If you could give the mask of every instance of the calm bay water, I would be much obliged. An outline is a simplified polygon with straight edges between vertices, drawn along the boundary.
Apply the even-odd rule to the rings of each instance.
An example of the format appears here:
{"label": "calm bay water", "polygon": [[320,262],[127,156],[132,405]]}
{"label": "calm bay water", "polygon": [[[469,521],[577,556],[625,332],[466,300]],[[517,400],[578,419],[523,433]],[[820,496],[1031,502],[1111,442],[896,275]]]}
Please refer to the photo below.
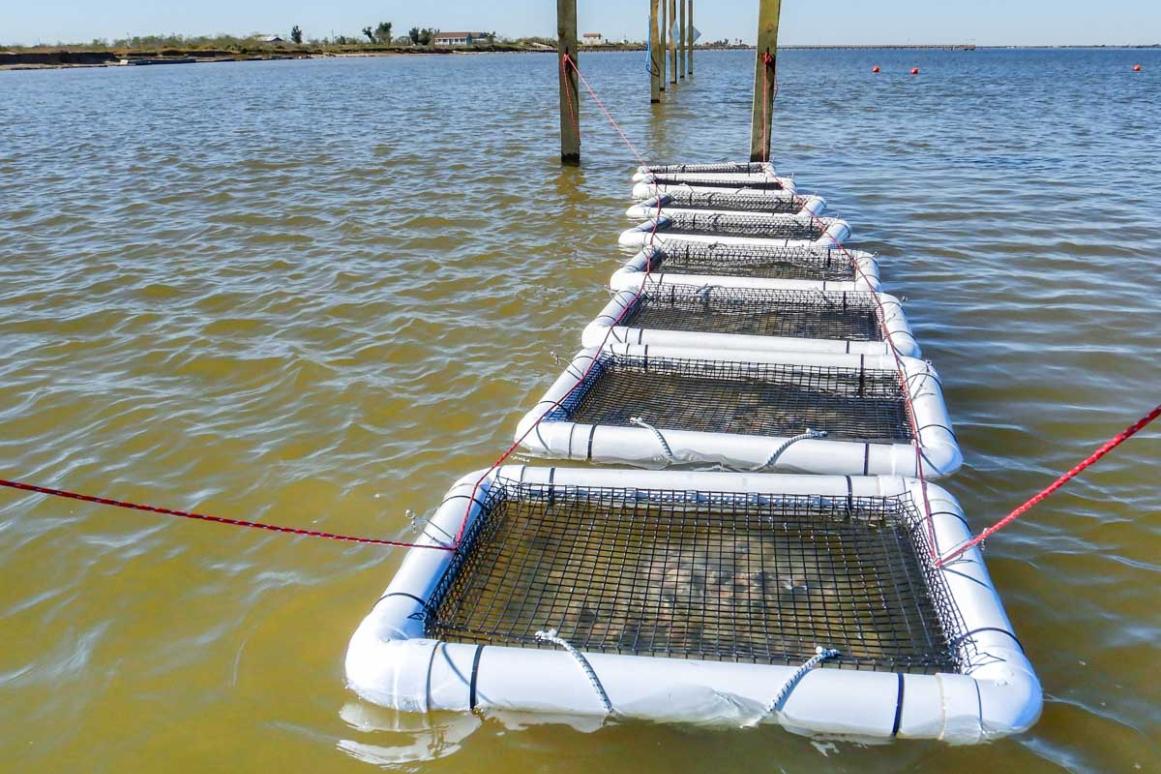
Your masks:
{"label": "calm bay water", "polygon": [[[176,507],[356,534],[388,537],[434,506],[455,477],[488,464],[509,442],[517,420],[548,385],[605,299],[634,162],[591,104],[583,106],[585,166],[562,170],[556,162],[555,61],[544,55],[481,55],[0,73],[0,476]],[[988,564],[1046,692],[1043,719],[1029,734],[975,749],[914,742],[872,747],[814,742],[772,728],[731,732],[621,722],[592,732],[507,718],[398,716],[360,702],[343,687],[342,660],[348,637],[388,580],[401,555],[374,548],[261,534],[0,491],[0,726],[0,760],[12,771],[364,770],[375,764],[436,771],[863,770],[1157,770],[1161,765],[1161,696],[1158,679],[1161,434],[1145,433],[989,545]],[[1158,401],[1161,372],[1157,260],[1161,252],[1161,51],[785,52],[775,127],[776,162],[853,223],[857,246],[879,252],[888,290],[902,295],[927,356],[940,368],[967,465],[950,483],[977,529],[993,521]],[[699,54],[694,78],[651,109],[641,54],[586,55],[581,66],[641,150],[652,160],[736,160],[748,146],[750,53]]]}

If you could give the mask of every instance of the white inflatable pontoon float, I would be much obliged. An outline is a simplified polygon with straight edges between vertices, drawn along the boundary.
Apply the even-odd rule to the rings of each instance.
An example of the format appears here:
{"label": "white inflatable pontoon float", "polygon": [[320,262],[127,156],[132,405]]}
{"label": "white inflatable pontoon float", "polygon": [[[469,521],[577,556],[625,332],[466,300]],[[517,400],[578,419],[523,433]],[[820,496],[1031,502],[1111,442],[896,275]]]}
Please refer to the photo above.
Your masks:
{"label": "white inflatable pontoon float", "polygon": [[[982,743],[1028,729],[1039,717],[1043,695],[976,547],[941,570],[932,559],[971,537],[963,513],[951,495],[934,484],[927,487],[928,517],[917,481],[898,477],[846,477],[505,467],[483,478],[479,471],[458,481],[417,540],[427,548],[410,548],[397,573],[350,640],[345,667],[349,687],[368,702],[405,712],[518,712],[540,717],[593,716],[724,726],[778,724],[795,733],[853,739],[939,739],[952,744]],[[439,550],[466,524],[464,542],[454,551]]]}
{"label": "white inflatable pontoon float", "polygon": [[674,244],[646,246],[610,277],[610,287],[615,290],[640,290],[646,282],[648,287],[675,285],[841,292],[874,292],[880,290],[879,267],[872,255],[862,251],[821,247],[791,248],[745,245]]}
{"label": "white inflatable pontoon float", "polygon": [[704,214],[678,210],[644,222],[622,232],[618,241],[622,247],[640,248],[650,244],[663,247],[672,243],[692,243],[730,245],[750,245],[780,247],[833,247],[841,245],[851,234],[848,223],[839,219],[779,214],[729,213]]}
{"label": "white inflatable pontoon float", "polygon": [[883,355],[890,355],[887,334],[902,355],[919,358],[921,352],[898,300],[891,295],[855,292],[799,291],[679,285],[649,285],[638,291],[619,290],[582,334],[582,346],[589,348],[611,343],[693,347],[709,350],[756,350]]}
{"label": "white inflatable pontoon float", "polygon": [[777,176],[772,162],[710,162],[712,163],[643,165],[638,167],[632,178],[634,182],[644,181],[656,176],[668,176],[677,178],[710,174]]}
{"label": "white inflatable pontoon float", "polygon": [[736,213],[748,213],[756,215],[787,214],[809,216],[819,216],[826,210],[826,200],[818,196],[805,196],[779,191],[757,191],[740,193],[698,192],[677,190],[636,203],[627,209],[626,216],[637,221],[653,219],[660,215],[676,213],[692,213],[702,216]]}
{"label": "white inflatable pontoon float", "polygon": [[[705,349],[624,344],[581,350],[536,405],[520,421],[515,434],[525,452],[540,456],[651,467],[714,463],[733,470],[856,475],[917,475],[921,459],[925,476],[936,480],[958,470],[963,460],[946,409],[938,376],[928,362],[903,357],[901,378],[893,356]],[[919,436],[916,450],[911,414]]]}

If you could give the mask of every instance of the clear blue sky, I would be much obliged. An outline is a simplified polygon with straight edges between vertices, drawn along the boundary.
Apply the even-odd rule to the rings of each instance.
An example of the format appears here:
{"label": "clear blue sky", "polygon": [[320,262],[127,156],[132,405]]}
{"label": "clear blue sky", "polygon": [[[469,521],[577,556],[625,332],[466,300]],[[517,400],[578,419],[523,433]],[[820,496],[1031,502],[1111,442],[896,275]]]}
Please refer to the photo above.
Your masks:
{"label": "clear blue sky", "polygon": [[[0,43],[55,43],[159,33],[206,34],[287,33],[293,24],[299,24],[308,38],[339,34],[356,35],[363,26],[387,19],[403,32],[412,26],[428,26],[448,30],[479,29],[513,37],[554,34],[555,1],[551,0],[438,0],[429,3],[412,0],[332,0],[328,2],[291,0],[0,0]],[[784,43],[915,43],[972,42],[982,45],[1041,44],[1149,44],[1161,42],[1161,0],[976,0],[972,2],[936,0],[784,0],[781,39]],[[609,37],[643,39],[647,22],[648,0],[578,0],[582,31],[602,32]],[[697,26],[708,39],[735,38],[754,40],[757,0],[695,0]]]}

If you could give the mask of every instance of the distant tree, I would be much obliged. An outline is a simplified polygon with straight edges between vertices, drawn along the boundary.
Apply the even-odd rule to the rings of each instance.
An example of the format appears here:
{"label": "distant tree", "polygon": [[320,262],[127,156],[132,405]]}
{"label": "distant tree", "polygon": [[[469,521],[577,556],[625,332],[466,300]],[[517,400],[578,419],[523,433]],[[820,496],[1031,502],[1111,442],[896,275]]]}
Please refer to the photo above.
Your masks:
{"label": "distant tree", "polygon": [[367,26],[362,29],[362,34],[367,37],[369,42],[374,43],[375,39],[374,31],[371,26]]}
{"label": "distant tree", "polygon": [[498,34],[494,31],[493,31],[486,34],[485,37],[489,43],[494,43]]}
{"label": "distant tree", "polygon": [[290,37],[293,43],[300,45],[303,41],[303,36],[301,28],[297,25],[294,25],[290,33]]}
{"label": "distant tree", "polygon": [[408,35],[413,45],[418,45],[420,40],[421,30],[417,27],[413,27],[409,30]]}
{"label": "distant tree", "polygon": [[392,32],[392,22],[380,22],[374,31],[375,39],[378,43],[390,44],[392,40],[391,32]]}
{"label": "distant tree", "polygon": [[439,33],[439,29],[429,28],[425,28],[419,31],[418,42],[419,44],[425,46],[431,45],[434,38]]}

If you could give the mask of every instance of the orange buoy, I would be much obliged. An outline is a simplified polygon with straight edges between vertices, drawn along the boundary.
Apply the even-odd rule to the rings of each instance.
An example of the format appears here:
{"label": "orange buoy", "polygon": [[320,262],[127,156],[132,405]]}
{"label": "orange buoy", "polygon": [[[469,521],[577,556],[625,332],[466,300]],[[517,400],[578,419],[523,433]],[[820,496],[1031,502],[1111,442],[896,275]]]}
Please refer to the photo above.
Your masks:
{"label": "orange buoy", "polygon": [[1133,72],[1141,72],[1143,67],[1139,64],[1134,64],[1133,68]]}
{"label": "orange buoy", "polygon": [[912,67],[910,71],[911,76],[912,75],[916,75],[920,74],[920,68],[918,67]]}
{"label": "orange buoy", "polygon": [[873,73],[880,73],[881,69],[878,65],[874,65],[871,69],[872,74]]}

